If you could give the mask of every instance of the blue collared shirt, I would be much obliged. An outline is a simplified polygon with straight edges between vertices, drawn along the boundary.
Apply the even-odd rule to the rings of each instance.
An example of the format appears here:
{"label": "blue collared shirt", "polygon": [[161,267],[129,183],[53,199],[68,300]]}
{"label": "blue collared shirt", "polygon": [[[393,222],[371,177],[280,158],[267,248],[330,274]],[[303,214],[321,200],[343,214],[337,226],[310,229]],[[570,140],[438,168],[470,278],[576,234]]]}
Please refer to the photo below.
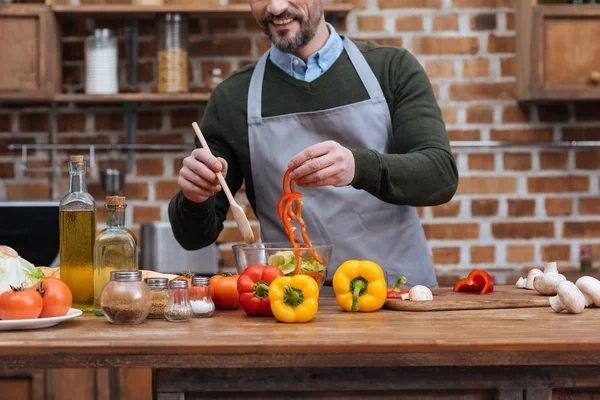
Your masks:
{"label": "blue collared shirt", "polygon": [[282,70],[294,78],[308,82],[311,82],[316,79],[329,69],[342,53],[344,48],[342,39],[330,23],[327,24],[330,34],[326,43],[320,50],[308,57],[306,64],[301,58],[282,51],[272,44],[269,57],[271,61]]}

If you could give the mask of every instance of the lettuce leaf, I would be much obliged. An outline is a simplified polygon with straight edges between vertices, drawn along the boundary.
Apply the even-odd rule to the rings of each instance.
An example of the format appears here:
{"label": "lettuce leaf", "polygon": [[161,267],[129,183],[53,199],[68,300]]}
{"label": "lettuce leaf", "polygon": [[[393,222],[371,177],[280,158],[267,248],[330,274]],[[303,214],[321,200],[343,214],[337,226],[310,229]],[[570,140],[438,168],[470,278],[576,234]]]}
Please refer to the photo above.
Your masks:
{"label": "lettuce leaf", "polygon": [[[286,275],[290,274],[296,269],[297,262],[293,251],[281,251],[269,256],[268,260],[268,264],[278,267]],[[318,262],[310,256],[309,258],[303,258],[299,274],[306,274],[310,272],[319,272],[320,274],[324,274],[326,267]]]}

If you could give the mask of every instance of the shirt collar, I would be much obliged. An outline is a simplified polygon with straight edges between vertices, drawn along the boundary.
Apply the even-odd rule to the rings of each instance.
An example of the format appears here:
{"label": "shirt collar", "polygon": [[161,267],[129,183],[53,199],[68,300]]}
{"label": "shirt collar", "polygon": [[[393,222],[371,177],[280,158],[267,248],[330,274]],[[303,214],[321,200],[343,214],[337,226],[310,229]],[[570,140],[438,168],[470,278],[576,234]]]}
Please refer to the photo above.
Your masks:
{"label": "shirt collar", "polygon": [[[308,64],[315,63],[319,65],[323,71],[327,70],[337,59],[343,51],[343,40],[331,24],[327,23],[330,35],[324,46],[318,51],[312,54],[308,59],[306,63],[300,58],[288,53],[284,52],[272,44],[270,50],[269,58],[274,64],[287,73],[291,75],[294,70],[298,72],[305,72]],[[294,66],[294,60],[296,60],[296,64]]]}

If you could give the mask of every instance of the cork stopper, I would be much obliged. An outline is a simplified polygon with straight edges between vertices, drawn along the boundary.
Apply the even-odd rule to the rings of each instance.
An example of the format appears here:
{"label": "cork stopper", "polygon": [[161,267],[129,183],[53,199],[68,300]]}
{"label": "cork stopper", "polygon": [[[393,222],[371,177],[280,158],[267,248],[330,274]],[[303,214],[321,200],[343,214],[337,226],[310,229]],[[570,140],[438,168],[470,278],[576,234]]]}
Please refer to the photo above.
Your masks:
{"label": "cork stopper", "polygon": [[70,156],[70,162],[77,163],[82,163],[84,157],[80,155],[76,155],[74,156]]}
{"label": "cork stopper", "polygon": [[107,196],[106,199],[106,204],[109,205],[125,205],[126,201],[126,197],[122,196]]}

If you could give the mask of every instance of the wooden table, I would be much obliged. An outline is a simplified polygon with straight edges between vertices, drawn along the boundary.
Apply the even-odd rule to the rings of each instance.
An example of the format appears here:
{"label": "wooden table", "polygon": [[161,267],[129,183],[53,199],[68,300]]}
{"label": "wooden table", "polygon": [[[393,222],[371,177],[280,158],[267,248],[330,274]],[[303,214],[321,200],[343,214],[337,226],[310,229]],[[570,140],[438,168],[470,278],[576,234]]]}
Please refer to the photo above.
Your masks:
{"label": "wooden table", "polygon": [[322,298],[316,319],[307,324],[283,324],[271,319],[245,317],[242,311],[223,311],[211,318],[182,323],[149,320],[138,326],[112,326],[100,317],[86,316],[65,322],[54,328],[23,332],[0,332],[0,368],[74,368],[151,367],[157,398],[163,400],[232,397],[242,398],[307,397],[348,398],[377,396],[386,398],[537,399],[566,396],[585,399],[600,395],[600,309],[587,309],[580,315],[556,314],[549,308],[411,313],[407,312],[381,311],[372,314],[342,312],[332,298]]}

